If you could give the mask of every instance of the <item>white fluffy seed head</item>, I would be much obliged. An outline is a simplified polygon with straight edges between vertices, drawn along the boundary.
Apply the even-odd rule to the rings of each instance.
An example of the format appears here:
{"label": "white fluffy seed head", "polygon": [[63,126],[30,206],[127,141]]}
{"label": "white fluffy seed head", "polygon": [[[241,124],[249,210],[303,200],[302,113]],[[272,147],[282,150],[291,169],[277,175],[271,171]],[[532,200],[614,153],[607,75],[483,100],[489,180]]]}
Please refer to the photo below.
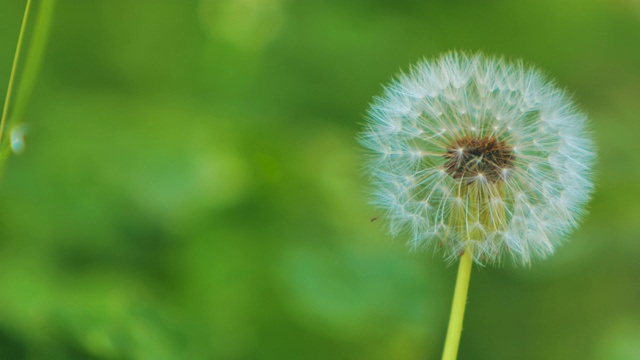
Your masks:
{"label": "white fluffy seed head", "polygon": [[593,190],[591,178],[594,159],[594,146],[587,130],[586,116],[577,110],[569,96],[533,68],[480,54],[470,55],[452,52],[431,61],[421,61],[386,87],[383,96],[375,99],[368,112],[368,123],[359,140],[370,152],[368,166],[373,182],[375,204],[385,211],[392,235],[409,234],[411,248],[433,248],[449,259],[455,259],[464,251],[471,251],[477,263],[495,263],[508,254],[518,263],[527,264],[534,258],[546,257],[576,225]]}

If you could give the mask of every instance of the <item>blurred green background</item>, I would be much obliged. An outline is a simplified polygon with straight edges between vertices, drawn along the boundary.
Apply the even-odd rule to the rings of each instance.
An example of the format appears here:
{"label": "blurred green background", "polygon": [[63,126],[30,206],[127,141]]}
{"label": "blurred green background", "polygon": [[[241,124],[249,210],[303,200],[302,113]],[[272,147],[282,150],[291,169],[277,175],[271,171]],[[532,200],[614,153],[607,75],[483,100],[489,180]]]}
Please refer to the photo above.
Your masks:
{"label": "blurred green background", "polygon": [[[637,0],[452,1],[138,0],[58,0],[43,69],[25,119],[29,126],[26,152],[11,158],[0,183],[0,359],[440,359],[457,268],[430,254],[408,252],[402,240],[391,241],[382,223],[369,221],[379,213],[369,206],[362,169],[362,152],[355,140],[370,100],[400,68],[451,49],[470,49],[522,58],[541,67],[569,89],[591,118],[599,151],[598,190],[583,225],[553,257],[524,269],[507,265],[474,269],[459,359],[640,359],[640,4]],[[0,95],[4,96],[25,0],[0,1]]]}

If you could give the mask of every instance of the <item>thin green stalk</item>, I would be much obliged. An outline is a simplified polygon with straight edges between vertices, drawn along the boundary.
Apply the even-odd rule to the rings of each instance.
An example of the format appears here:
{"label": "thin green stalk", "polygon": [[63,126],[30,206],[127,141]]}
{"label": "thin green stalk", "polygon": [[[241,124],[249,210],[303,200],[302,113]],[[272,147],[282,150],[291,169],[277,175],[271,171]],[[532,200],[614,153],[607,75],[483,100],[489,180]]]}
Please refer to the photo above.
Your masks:
{"label": "thin green stalk", "polygon": [[470,249],[467,249],[461,257],[459,265],[451,312],[442,360],[456,360],[462,329],[464,315],[468,289],[473,261]]}
{"label": "thin green stalk", "polygon": [[19,61],[24,37],[25,32],[31,6],[31,0],[27,0],[21,27],[16,48],[7,91],[1,119],[0,122],[0,144],[2,141],[10,102],[15,80],[15,78]]}
{"label": "thin green stalk", "polygon": [[22,121],[25,113],[28,101],[31,96],[40,69],[46,46],[52,21],[55,0],[42,0],[39,6],[34,28],[26,58],[18,89],[10,118],[16,121]]}

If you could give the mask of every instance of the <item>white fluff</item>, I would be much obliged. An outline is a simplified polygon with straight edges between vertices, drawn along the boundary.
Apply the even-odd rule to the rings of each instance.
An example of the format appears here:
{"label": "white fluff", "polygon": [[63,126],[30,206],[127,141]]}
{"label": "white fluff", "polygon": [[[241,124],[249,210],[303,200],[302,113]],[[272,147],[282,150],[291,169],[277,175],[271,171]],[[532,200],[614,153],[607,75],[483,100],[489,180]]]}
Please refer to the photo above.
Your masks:
{"label": "white fluff", "polygon": [[[586,116],[577,110],[569,96],[533,68],[480,54],[470,55],[452,52],[431,61],[421,61],[386,87],[383,96],[375,99],[368,112],[368,123],[360,138],[361,142],[371,153],[368,166],[373,182],[374,203],[384,210],[393,235],[408,234],[411,248],[427,247],[440,251],[447,259],[456,259],[464,249],[471,249],[477,263],[497,262],[507,253],[518,263],[529,264],[532,258],[546,257],[576,225],[593,190],[591,170],[595,155],[592,141],[587,130]],[[459,191],[461,183],[444,170],[446,148],[458,138],[465,136],[493,136],[510,145],[515,156],[513,167],[503,170],[500,188],[479,176],[472,185],[490,195],[481,199]]]}

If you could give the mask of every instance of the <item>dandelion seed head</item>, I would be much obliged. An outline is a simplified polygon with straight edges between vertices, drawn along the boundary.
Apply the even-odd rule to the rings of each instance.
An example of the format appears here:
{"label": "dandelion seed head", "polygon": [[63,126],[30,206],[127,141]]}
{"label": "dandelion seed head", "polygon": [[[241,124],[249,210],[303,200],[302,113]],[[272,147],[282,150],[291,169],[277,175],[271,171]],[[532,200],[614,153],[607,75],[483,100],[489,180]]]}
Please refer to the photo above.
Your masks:
{"label": "dandelion seed head", "polygon": [[421,61],[386,87],[382,96],[375,99],[369,110],[367,127],[359,139],[369,151],[368,167],[373,183],[375,204],[385,211],[392,235],[408,235],[411,248],[430,248],[442,253],[448,259],[456,259],[462,251],[471,249],[476,263],[494,263],[509,255],[517,263],[527,264],[533,259],[548,256],[577,225],[593,189],[591,169],[595,158],[594,147],[587,128],[587,117],[577,109],[569,96],[535,69],[525,66],[522,61],[512,62],[479,54],[471,55],[451,52],[431,61]]}

